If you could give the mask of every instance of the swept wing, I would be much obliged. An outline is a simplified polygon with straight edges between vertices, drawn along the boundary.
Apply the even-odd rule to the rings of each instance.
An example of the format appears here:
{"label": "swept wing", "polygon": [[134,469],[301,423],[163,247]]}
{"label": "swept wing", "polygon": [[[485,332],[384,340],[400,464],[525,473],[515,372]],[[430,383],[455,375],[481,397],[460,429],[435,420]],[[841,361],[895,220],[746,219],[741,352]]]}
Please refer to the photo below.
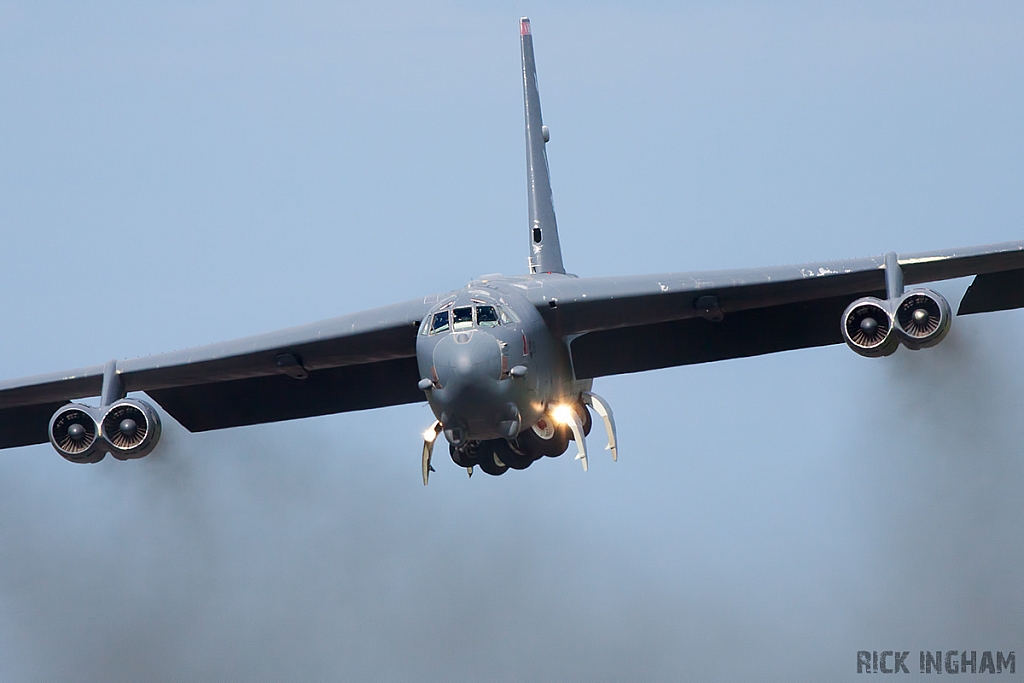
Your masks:
{"label": "swept wing", "polygon": [[[569,338],[574,371],[581,379],[841,343],[840,319],[847,304],[861,296],[885,297],[885,256],[770,268],[618,277],[586,278],[535,277],[519,283],[556,333]],[[910,254],[897,258],[906,285],[977,275],[958,312],[964,314],[1024,307],[1024,241],[995,245]]]}
{"label": "swept wing", "polygon": [[[428,297],[239,340],[116,362],[116,371],[126,391],[145,391],[188,430],[200,431],[408,403],[425,400],[417,385],[415,342],[417,325],[436,298]],[[47,423],[56,409],[72,399],[99,395],[103,384],[104,364],[73,371],[0,382],[0,449],[47,442]]]}

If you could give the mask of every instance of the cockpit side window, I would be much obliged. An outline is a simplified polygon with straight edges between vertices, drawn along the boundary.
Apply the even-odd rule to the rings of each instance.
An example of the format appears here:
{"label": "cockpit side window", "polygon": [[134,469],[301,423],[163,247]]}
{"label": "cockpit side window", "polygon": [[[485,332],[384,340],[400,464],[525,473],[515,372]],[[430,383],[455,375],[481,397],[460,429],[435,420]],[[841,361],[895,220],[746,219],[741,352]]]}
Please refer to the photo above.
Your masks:
{"label": "cockpit side window", "polygon": [[470,306],[452,309],[452,327],[453,331],[458,331],[472,328],[473,324],[473,308]]}
{"label": "cockpit side window", "polygon": [[501,318],[501,322],[505,324],[517,323],[520,322],[518,316],[512,311],[504,307],[499,307],[499,310]]}
{"label": "cockpit side window", "polygon": [[477,306],[477,324],[481,327],[493,327],[499,324],[498,314],[493,306],[485,305]]}
{"label": "cockpit side window", "polygon": [[449,330],[449,311],[445,310],[434,314],[431,321],[429,334],[437,334]]}

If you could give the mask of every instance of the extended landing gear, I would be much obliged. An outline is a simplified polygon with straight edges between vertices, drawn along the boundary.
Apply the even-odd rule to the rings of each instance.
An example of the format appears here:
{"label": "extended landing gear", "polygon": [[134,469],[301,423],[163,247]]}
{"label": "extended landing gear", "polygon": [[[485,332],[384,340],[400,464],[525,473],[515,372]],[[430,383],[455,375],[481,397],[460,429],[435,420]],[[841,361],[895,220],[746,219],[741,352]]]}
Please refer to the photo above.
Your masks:
{"label": "extended landing gear", "polygon": [[563,454],[568,447],[569,433],[564,427],[557,425],[547,416],[542,416],[532,428],[524,430],[510,443],[512,448],[518,452],[531,457],[531,462],[543,456],[552,457],[557,457]]}
{"label": "extended landing gear", "polygon": [[[540,419],[530,428],[522,431],[514,439],[497,439],[481,441],[466,441],[457,446],[449,444],[449,451],[453,462],[472,476],[474,468],[478,467],[488,475],[499,476],[511,469],[524,470],[542,457],[557,457],[566,452],[570,441],[576,441],[578,451],[576,456],[586,472],[588,468],[586,437],[591,431],[593,420],[587,406],[591,407],[602,418],[608,438],[606,449],[611,451],[613,460],[617,460],[617,438],[613,415],[606,401],[592,392],[582,392],[578,403],[558,405]],[[444,429],[436,420],[424,433],[422,468],[424,485],[428,483],[429,473],[434,471],[431,462],[434,442]]]}
{"label": "extended landing gear", "polygon": [[454,463],[459,466],[465,468],[471,468],[477,464],[477,450],[478,442],[469,442],[464,445],[459,447],[449,444],[449,449],[450,455]]}
{"label": "extended landing gear", "polygon": [[510,441],[503,439],[485,442],[489,449],[493,452],[493,456],[497,461],[506,465],[511,469],[520,470],[524,470],[530,466],[537,458],[532,455],[515,448]]}
{"label": "extended landing gear", "polygon": [[477,466],[486,473],[493,476],[499,476],[512,468],[523,469],[521,457],[515,454],[504,439],[476,442],[470,442],[460,448],[449,444],[449,449],[453,462],[459,466],[467,469],[471,476],[473,467]]}
{"label": "extended landing gear", "polygon": [[[481,470],[490,475],[495,476],[499,476],[508,471],[509,467],[500,457],[495,442],[481,442],[477,455],[478,463]],[[507,449],[507,442],[504,442]]]}

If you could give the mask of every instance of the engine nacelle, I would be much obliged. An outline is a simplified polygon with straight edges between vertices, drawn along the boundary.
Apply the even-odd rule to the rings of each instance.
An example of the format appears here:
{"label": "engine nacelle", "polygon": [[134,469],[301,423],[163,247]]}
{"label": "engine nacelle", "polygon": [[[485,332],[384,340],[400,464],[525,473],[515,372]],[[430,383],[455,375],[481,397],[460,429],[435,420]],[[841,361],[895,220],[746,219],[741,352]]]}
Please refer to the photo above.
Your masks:
{"label": "engine nacelle", "polygon": [[105,412],[101,422],[101,433],[112,456],[121,460],[140,458],[149,454],[158,443],[161,433],[161,423],[158,415],[154,408],[145,402],[133,399],[122,399],[105,408]]}
{"label": "engine nacelle", "polygon": [[50,420],[48,431],[50,443],[60,455],[71,462],[80,463],[96,463],[103,459],[106,453],[96,414],[96,409],[89,406],[72,403],[59,408]]}
{"label": "engine nacelle", "polygon": [[873,297],[865,297],[852,302],[844,311],[841,322],[841,329],[843,337],[849,347],[862,356],[871,357],[888,356],[895,352],[899,344],[899,339],[894,331],[894,319],[887,302]]}
{"label": "engine nacelle", "polygon": [[72,403],[61,407],[51,418],[48,431],[50,442],[60,455],[71,462],[80,463],[97,463],[108,453],[121,460],[140,458],[150,453],[158,443],[161,433],[161,422],[158,414],[152,406],[136,399],[121,399],[108,406],[98,408]]}
{"label": "engine nacelle", "polygon": [[915,289],[903,295],[895,308],[894,319],[897,335],[901,343],[909,349],[916,350],[936,345],[944,338],[950,329],[952,317],[950,306],[945,298],[936,292],[926,289]]}

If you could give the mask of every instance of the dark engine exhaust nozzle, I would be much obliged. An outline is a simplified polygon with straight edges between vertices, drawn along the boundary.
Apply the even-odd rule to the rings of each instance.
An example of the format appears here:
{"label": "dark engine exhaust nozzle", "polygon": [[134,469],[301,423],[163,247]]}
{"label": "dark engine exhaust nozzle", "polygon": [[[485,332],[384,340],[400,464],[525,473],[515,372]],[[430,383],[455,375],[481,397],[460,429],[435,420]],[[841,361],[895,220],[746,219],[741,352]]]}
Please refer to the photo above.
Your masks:
{"label": "dark engine exhaust nozzle", "polygon": [[896,306],[894,318],[899,341],[908,348],[914,350],[931,347],[941,342],[948,332],[951,325],[952,316],[948,301],[941,295],[929,289],[915,289],[903,295]]}
{"label": "dark engine exhaust nozzle", "polygon": [[96,463],[103,459],[106,453],[96,418],[93,413],[94,409],[88,406],[72,403],[62,407],[55,412],[48,425],[48,433],[51,444],[60,455],[71,462],[80,463]]}
{"label": "dark engine exhaust nozzle", "polygon": [[133,399],[122,399],[106,408],[101,423],[101,433],[112,456],[121,460],[140,458],[149,454],[158,443],[161,432],[161,423],[158,415],[154,408],[145,402]]}
{"label": "dark engine exhaust nozzle", "polygon": [[843,337],[848,346],[860,355],[868,357],[878,357],[891,355],[898,348],[899,340],[894,332],[893,316],[885,302],[873,297],[866,297],[852,302],[843,313],[841,328]]}

